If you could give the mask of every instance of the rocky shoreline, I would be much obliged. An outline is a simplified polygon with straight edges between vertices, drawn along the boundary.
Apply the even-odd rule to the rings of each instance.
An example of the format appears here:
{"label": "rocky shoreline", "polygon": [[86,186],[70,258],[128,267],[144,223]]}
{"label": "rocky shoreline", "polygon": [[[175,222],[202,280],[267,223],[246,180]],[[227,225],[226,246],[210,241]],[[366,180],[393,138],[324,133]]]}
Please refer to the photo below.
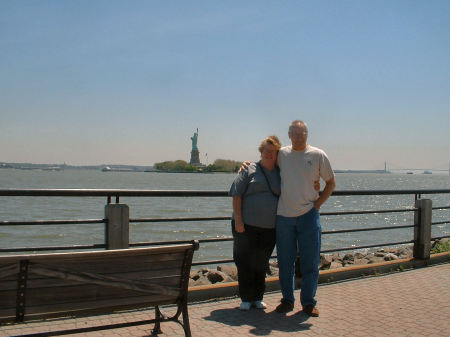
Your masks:
{"label": "rocky shoreline", "polygon": [[[374,252],[363,252],[347,253],[341,256],[339,253],[329,254],[321,254],[319,268],[321,270],[327,270],[334,269],[356,265],[363,265],[410,258],[413,258],[413,245],[397,248],[381,248]],[[203,268],[196,270],[192,270],[190,274],[189,286],[191,287],[237,281],[237,270],[234,264],[230,265],[220,265],[215,269]],[[271,260],[269,264],[270,270],[267,274],[267,277],[271,277],[278,276],[278,266],[276,260]],[[431,243],[433,246],[439,241]],[[442,241],[448,241],[448,239],[443,239]]]}

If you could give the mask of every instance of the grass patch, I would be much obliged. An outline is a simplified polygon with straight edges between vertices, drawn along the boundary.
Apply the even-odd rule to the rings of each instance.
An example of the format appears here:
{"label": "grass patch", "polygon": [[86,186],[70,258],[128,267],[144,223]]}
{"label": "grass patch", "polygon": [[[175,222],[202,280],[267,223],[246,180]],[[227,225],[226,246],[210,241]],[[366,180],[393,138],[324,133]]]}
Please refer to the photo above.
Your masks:
{"label": "grass patch", "polygon": [[447,252],[449,252],[450,250],[450,242],[446,242],[440,243],[442,242],[438,242],[431,248],[430,253],[433,254]]}

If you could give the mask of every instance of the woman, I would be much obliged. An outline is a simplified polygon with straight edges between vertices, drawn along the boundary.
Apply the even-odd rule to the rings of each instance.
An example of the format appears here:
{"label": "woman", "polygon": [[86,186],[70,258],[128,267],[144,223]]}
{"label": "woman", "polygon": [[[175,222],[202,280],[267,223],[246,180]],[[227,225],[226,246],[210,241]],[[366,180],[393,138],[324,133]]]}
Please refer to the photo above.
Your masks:
{"label": "woman", "polygon": [[242,302],[240,306],[240,310],[248,310],[253,306],[259,309],[266,309],[266,304],[262,301],[265,288],[265,276],[269,260],[275,245],[275,228],[278,199],[280,192],[280,177],[279,170],[276,165],[277,155],[281,145],[279,139],[273,135],[264,139],[259,147],[262,159],[256,163],[252,163],[235,178],[230,190],[230,194],[233,199],[233,213],[232,228],[234,240],[233,251],[233,257],[238,271],[239,291]]}

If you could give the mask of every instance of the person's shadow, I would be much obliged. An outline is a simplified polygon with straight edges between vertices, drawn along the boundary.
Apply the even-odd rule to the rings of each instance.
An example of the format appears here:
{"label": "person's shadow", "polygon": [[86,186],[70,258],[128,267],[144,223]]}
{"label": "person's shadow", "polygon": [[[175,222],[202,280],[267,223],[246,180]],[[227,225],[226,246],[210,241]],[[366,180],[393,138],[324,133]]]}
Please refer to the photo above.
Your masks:
{"label": "person's shadow", "polygon": [[309,330],[312,325],[304,322],[309,318],[306,314],[299,312],[287,316],[274,311],[266,312],[264,310],[252,309],[249,311],[242,311],[237,308],[228,308],[211,311],[209,316],[204,317],[204,319],[218,322],[232,326],[250,326],[255,327],[248,332],[258,336],[269,335],[272,331],[295,332]]}

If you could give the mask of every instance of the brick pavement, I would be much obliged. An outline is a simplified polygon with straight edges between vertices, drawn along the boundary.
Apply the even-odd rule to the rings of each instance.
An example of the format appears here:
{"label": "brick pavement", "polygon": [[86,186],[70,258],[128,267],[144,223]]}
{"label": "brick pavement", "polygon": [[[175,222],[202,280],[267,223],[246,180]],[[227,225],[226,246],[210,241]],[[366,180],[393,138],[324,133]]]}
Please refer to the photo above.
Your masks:
{"label": "brick pavement", "polygon": [[[310,318],[299,312],[298,301],[294,311],[286,315],[280,315],[273,311],[281,297],[280,292],[266,293],[265,300],[269,307],[265,311],[253,309],[248,312],[241,312],[238,308],[240,301],[236,298],[210,301],[199,303],[190,303],[189,308],[192,335],[200,337],[263,336],[356,336],[360,337],[371,336],[450,336],[450,263],[381,276],[371,277],[324,285],[319,286],[317,296],[320,318]],[[118,314],[75,319],[55,320],[0,327],[0,336],[5,336],[85,326],[91,324],[118,322],[148,318],[149,313],[153,318],[153,311],[137,311],[127,314]],[[78,334],[71,336],[150,336],[152,326],[143,325],[134,327]],[[181,326],[171,322],[161,324],[163,332],[162,336],[184,336]],[[173,308],[168,307],[166,311],[173,312]],[[300,294],[296,291],[297,301]]]}

